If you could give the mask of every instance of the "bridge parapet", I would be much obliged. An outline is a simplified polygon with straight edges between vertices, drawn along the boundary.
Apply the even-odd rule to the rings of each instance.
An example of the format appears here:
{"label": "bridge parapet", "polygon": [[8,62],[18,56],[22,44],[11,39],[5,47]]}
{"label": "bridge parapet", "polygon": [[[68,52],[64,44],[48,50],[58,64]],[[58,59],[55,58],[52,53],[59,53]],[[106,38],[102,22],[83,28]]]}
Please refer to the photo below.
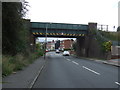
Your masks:
{"label": "bridge parapet", "polygon": [[80,24],[73,24],[59,23],[52,23],[38,22],[31,22],[31,27],[34,28],[46,28],[47,27],[49,29],[66,29],[69,30],[67,29],[78,30],[88,30],[88,25]]}

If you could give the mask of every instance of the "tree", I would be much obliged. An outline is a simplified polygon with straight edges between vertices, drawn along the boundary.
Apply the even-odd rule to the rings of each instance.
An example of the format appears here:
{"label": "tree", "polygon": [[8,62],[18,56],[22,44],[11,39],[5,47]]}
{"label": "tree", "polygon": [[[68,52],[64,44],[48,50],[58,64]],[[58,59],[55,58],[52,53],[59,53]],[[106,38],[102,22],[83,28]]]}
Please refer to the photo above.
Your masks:
{"label": "tree", "polygon": [[24,15],[25,17],[26,10],[26,6],[27,6],[26,2],[3,2],[2,5],[2,48],[3,54],[6,54],[15,55],[19,52],[20,52],[24,49],[25,49],[24,41],[23,39],[24,33],[25,29],[24,31],[23,20]]}
{"label": "tree", "polygon": [[76,51],[76,42],[74,42],[72,46],[73,50]]}

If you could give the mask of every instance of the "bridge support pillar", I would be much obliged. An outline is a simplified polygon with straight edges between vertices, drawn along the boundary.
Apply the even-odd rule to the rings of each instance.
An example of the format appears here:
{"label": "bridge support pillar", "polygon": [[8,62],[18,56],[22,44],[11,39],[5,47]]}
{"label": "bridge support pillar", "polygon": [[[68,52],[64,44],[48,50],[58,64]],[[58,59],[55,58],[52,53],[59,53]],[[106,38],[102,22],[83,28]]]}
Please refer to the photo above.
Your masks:
{"label": "bridge support pillar", "polygon": [[78,37],[77,39],[76,48],[76,52],[77,56],[83,56],[84,57],[86,53],[86,50],[84,44],[85,46],[85,37]]}
{"label": "bridge support pillar", "polygon": [[102,52],[101,53],[101,48],[97,40],[95,39],[94,34],[94,30],[97,30],[97,23],[89,23],[88,30],[88,32],[86,36],[84,37],[77,37],[76,50],[76,52],[77,56],[86,57],[99,58],[103,58],[104,56]]}

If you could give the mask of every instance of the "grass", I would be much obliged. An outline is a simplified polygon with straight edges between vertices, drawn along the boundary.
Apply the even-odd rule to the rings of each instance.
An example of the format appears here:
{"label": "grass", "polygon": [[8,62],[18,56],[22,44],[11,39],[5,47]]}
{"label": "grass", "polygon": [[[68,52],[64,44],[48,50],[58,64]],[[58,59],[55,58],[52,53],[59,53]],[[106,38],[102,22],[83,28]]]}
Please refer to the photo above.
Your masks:
{"label": "grass", "polygon": [[3,77],[9,75],[14,72],[19,71],[17,70],[22,70],[23,68],[23,67],[27,66],[32,63],[39,57],[43,55],[44,54],[40,51],[36,52],[31,54],[32,55],[27,56],[21,55],[23,54],[18,54],[15,56],[3,55],[2,58],[2,75]]}
{"label": "grass", "polygon": [[118,41],[118,38],[120,38],[119,34],[120,34],[119,32],[109,32],[103,31],[99,31],[102,35],[103,36],[109,39],[114,41]]}

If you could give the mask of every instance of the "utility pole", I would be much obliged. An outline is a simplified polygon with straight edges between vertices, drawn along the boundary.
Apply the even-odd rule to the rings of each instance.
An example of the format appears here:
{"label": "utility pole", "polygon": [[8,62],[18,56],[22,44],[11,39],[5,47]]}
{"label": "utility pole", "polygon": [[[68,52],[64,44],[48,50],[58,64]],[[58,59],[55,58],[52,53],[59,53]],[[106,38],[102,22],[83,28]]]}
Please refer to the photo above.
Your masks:
{"label": "utility pole", "polygon": [[44,56],[44,60],[46,57],[46,53],[47,41],[47,25],[49,24],[46,24],[46,29],[45,40],[45,45]]}
{"label": "utility pole", "polygon": [[[44,59],[46,59],[46,55],[47,43],[47,38],[48,28],[48,24],[46,24],[46,30],[45,34],[46,32],[45,37],[45,48],[44,55]],[[48,23],[51,24],[53,23]]]}

